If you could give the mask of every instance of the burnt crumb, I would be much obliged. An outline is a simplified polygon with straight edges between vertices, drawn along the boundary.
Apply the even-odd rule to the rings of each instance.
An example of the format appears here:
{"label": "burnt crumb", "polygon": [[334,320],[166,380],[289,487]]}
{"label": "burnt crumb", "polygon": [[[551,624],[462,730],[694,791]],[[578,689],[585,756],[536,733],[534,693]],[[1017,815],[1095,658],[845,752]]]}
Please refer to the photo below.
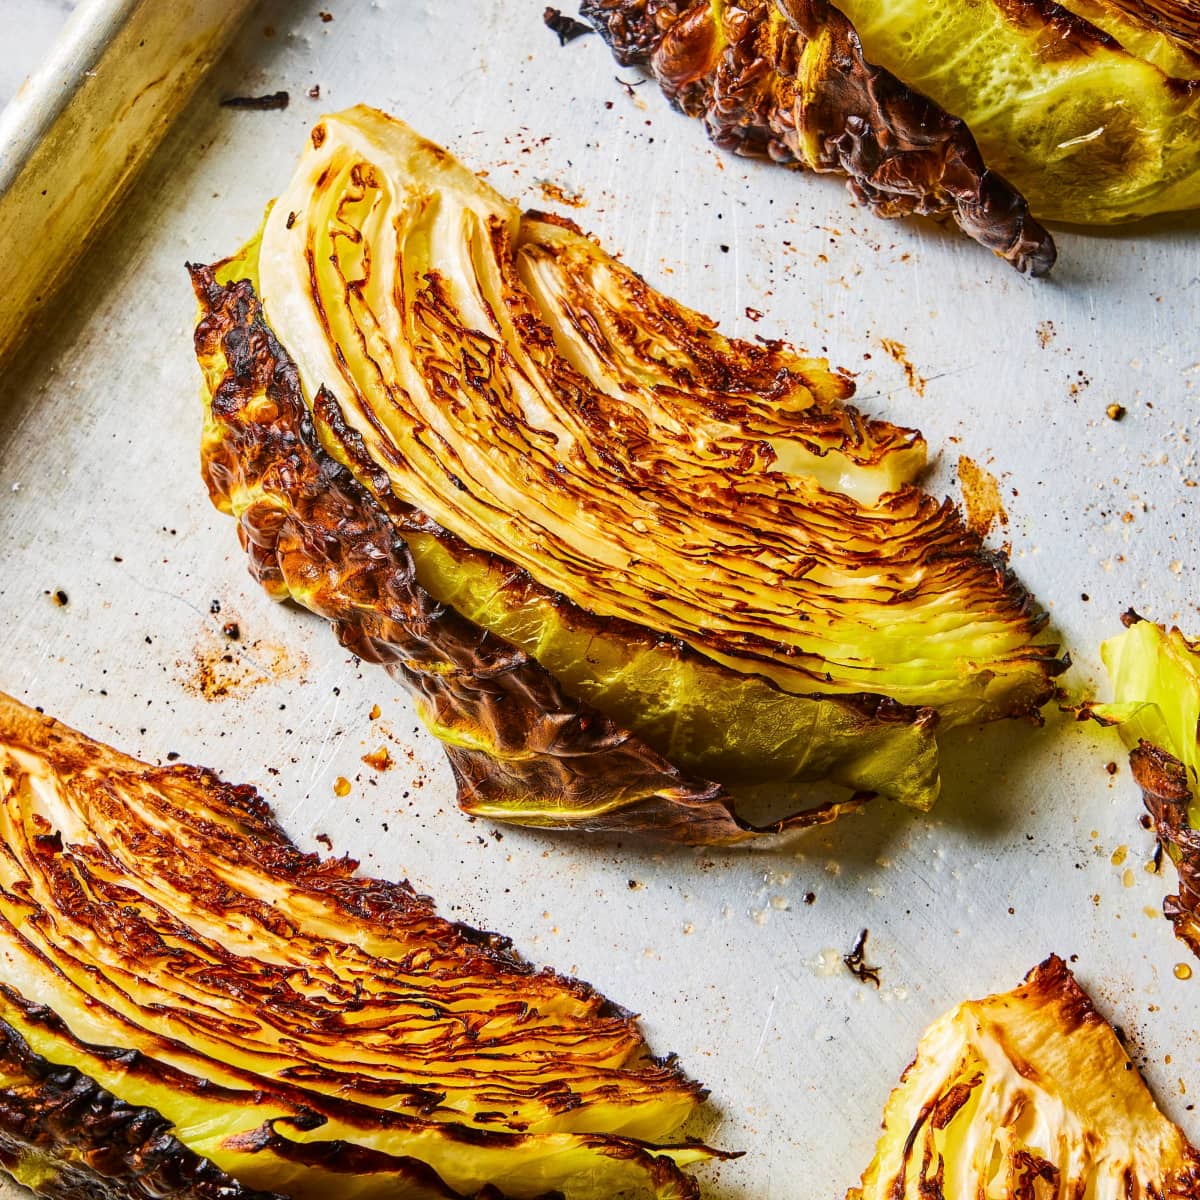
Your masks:
{"label": "burnt crumb", "polygon": [[755,322],[761,321],[764,315],[761,311],[749,306],[745,307],[745,314],[748,319]]}
{"label": "burnt crumb", "polygon": [[168,762],[175,762],[181,757],[180,753],[172,751],[167,753],[165,757]]}
{"label": "burnt crumb", "polygon": [[333,850],[333,843],[331,837],[325,833],[322,833],[315,835],[315,841],[324,845],[331,853]]}
{"label": "burnt crumb", "polygon": [[289,213],[285,224],[286,228],[290,230],[294,226],[297,215],[295,211],[289,211]]}
{"label": "burnt crumb", "polygon": [[557,35],[561,47],[581,37],[595,32],[591,26],[566,15],[556,8],[547,6],[544,10],[543,17],[544,24]]}
{"label": "burnt crumb", "polygon": [[730,246],[726,244],[720,244],[719,247],[722,253],[730,253]]}
{"label": "burnt crumb", "polygon": [[1119,768],[1117,762],[1113,761],[1109,761],[1105,766],[1106,772],[1111,776],[1116,774]]}
{"label": "burnt crumb", "polygon": [[217,598],[211,601],[209,610],[210,614],[215,615],[221,613],[221,603]]}
{"label": "burnt crumb", "polygon": [[1090,602],[1090,595],[1087,593],[1081,593],[1080,596],[1081,601],[1086,602]]}
{"label": "burnt crumb", "polygon": [[803,903],[810,906],[816,903],[816,893],[811,891],[804,894],[803,899]]}
{"label": "burnt crumb", "polygon": [[328,11],[322,10],[317,14],[322,23],[328,23],[332,22],[334,18],[332,13]]}
{"label": "burnt crumb", "polygon": [[1145,619],[1131,607],[1122,613],[1120,618],[1122,625],[1126,628],[1131,628]]}
{"label": "burnt crumb", "polygon": [[285,89],[270,94],[258,96],[234,96],[226,97],[220,100],[220,106],[224,107],[265,111],[287,109],[290,98],[289,94]]}
{"label": "burnt crumb", "polygon": [[639,890],[642,886],[640,882],[632,878],[627,881],[628,890]]}
{"label": "burnt crumb", "polygon": [[69,603],[69,598],[67,593],[61,589],[57,589],[52,594],[52,599],[55,605],[59,607],[66,607]]}
{"label": "burnt crumb", "polygon": [[239,640],[241,636],[240,628],[237,622],[231,621],[224,624],[222,628],[223,635],[229,639],[235,641]]}
{"label": "burnt crumb", "polygon": [[321,94],[320,84],[315,84],[308,90],[307,94],[310,99],[319,99]]}
{"label": "burnt crumb", "polygon": [[876,988],[880,987],[880,979],[879,968],[865,964],[864,958],[865,947],[869,934],[868,929],[863,929],[860,933],[852,950],[847,954],[843,956],[843,961],[850,973],[862,982],[872,982]]}
{"label": "burnt crumb", "polygon": [[1127,410],[1124,406],[1113,402],[1106,407],[1106,415],[1110,420],[1119,421],[1125,417]]}

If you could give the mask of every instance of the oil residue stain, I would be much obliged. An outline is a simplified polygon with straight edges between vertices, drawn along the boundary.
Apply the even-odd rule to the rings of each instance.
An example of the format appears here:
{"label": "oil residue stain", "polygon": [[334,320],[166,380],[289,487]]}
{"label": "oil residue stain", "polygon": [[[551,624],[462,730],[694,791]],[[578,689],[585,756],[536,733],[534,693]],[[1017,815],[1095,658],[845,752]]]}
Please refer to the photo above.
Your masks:
{"label": "oil residue stain", "polygon": [[206,640],[196,647],[190,660],[176,660],[180,683],[187,691],[210,702],[242,696],[271,681],[299,675],[307,667],[307,660],[292,650],[258,641],[232,646],[230,634],[220,641]]}
{"label": "oil residue stain", "polygon": [[961,486],[967,526],[981,538],[989,533],[997,521],[1006,528],[1009,520],[1001,499],[998,481],[991,473],[966,456],[959,456],[956,472]]}
{"label": "oil residue stain", "polygon": [[587,207],[587,200],[581,193],[570,191],[549,180],[539,180],[537,185],[544,199],[548,201],[574,208],[582,208]]}
{"label": "oil residue stain", "polygon": [[924,396],[927,380],[917,372],[912,362],[908,359],[906,346],[898,341],[882,337],[880,344],[893,360],[903,369],[908,387],[919,396]]}

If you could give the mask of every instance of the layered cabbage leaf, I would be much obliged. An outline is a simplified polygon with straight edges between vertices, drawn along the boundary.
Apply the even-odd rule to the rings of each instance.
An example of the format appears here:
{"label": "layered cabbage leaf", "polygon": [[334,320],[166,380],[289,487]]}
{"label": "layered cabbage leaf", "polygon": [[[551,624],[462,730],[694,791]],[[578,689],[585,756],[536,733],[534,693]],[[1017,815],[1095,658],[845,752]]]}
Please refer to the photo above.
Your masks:
{"label": "layered cabbage leaf", "polygon": [[[601,729],[657,772],[657,784],[700,795],[762,782],[790,787],[820,777],[927,808],[938,789],[934,728],[1037,712],[1062,664],[1042,635],[1045,621],[998,554],[986,551],[955,509],[914,485],[926,459],[920,434],[867,418],[847,404],[849,380],[779,343],[753,344],[723,338],[710,320],[662,296],[569,223],[520,211],[447,153],[386,115],[361,107],[321,120],[290,186],[272,208],[259,241],[228,262],[193,274],[203,310],[196,343],[211,400],[203,454],[213,500],[242,521],[243,538],[277,591],[333,618],[352,645],[364,640],[347,627],[370,619],[369,604],[339,596],[361,571],[399,570],[406,593],[453,615],[480,643],[557,689],[552,709],[577,728]],[[598,779],[578,754],[565,766],[534,707],[488,701],[474,663],[475,712],[462,689],[455,719],[422,705],[436,732],[472,756],[465,806],[534,823],[629,827],[627,807],[655,794],[618,773]],[[294,511],[302,473],[270,471],[271,453],[292,453],[301,442],[317,490],[339,465],[338,493],[358,516],[311,513],[343,578],[322,565],[267,565],[279,513]],[[367,655],[393,662],[418,691],[432,687],[390,611],[392,648]],[[351,545],[363,521],[393,534],[386,556]],[[749,832],[735,823],[697,840],[736,840]],[[314,554],[312,537],[286,547],[289,555]]]}
{"label": "layered cabbage leaf", "polygon": [[1111,1027],[1104,1021],[1062,960],[1055,955],[1036,967],[1014,991],[963,1004],[932,1024],[919,1043],[916,1056],[887,1102],[875,1157],[847,1200],[927,1200],[931,1197],[982,1200],[1028,1200],[1066,1196],[1108,1200],[1191,1200],[1200,1195],[1200,1156],[1181,1131],[1161,1113]]}
{"label": "layered cabbage leaf", "polygon": [[1082,713],[1108,725],[1114,725],[1130,750],[1130,765],[1159,839],[1178,869],[1179,893],[1165,898],[1164,911],[1179,937],[1200,957],[1200,643],[1190,641],[1176,628],[1169,630],[1130,611],[1124,615],[1125,631],[1102,644],[1101,654],[1111,682],[1113,702],[1085,705]]}
{"label": "layered cabbage leaf", "polygon": [[670,1060],[652,1059],[632,1016],[581,982],[530,967],[500,937],[445,920],[412,887],[358,876],[353,861],[304,855],[288,841],[253,788],[228,784],[200,767],[145,765],[0,695],[0,1162],[24,1183],[50,1196],[329,1200],[445,1200],[476,1195],[604,1200],[621,1193],[685,1200],[698,1192],[679,1168],[715,1153],[696,1143],[663,1144],[705,1096]]}

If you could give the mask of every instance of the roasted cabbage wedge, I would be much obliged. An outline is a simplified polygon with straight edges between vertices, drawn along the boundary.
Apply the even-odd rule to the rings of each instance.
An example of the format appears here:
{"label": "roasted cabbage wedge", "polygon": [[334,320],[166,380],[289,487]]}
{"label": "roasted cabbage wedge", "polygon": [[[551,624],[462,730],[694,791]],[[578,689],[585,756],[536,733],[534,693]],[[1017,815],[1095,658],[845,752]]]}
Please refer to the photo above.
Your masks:
{"label": "roasted cabbage wedge", "polygon": [[1040,218],[1083,223],[1111,223],[1200,206],[1200,9],[1185,0],[936,0],[838,0],[858,32],[865,54],[966,122],[988,162],[1022,191]]}
{"label": "roasted cabbage wedge", "polygon": [[[663,297],[570,224],[519,211],[443,150],[381,113],[360,107],[320,121],[290,186],[271,209],[260,239],[230,261],[192,272],[202,311],[195,339],[210,401],[202,455],[213,501],[237,517],[256,572],[272,593],[327,615],[357,654],[390,664],[417,691],[423,716],[448,745],[469,811],[535,824],[659,832],[688,841],[735,841],[755,833],[733,815],[727,789],[825,779],[927,808],[938,792],[935,727],[1038,712],[1063,664],[1042,636],[1045,620],[999,556],[985,550],[954,508],[913,485],[926,460],[921,435],[867,418],[848,405],[849,380],[775,342],[759,346],[723,338],[709,320]],[[783,825],[830,819],[837,805],[802,812]]]}
{"label": "roasted cabbage wedge", "polygon": [[1082,714],[1116,727],[1130,750],[1130,764],[1158,837],[1178,869],[1179,892],[1164,899],[1164,914],[1172,921],[1176,934],[1200,957],[1200,643],[1191,642],[1177,629],[1168,630],[1131,612],[1125,614],[1126,631],[1102,644],[1101,653],[1112,684],[1113,703],[1085,705]]}
{"label": "roasted cabbage wedge", "polygon": [[584,0],[583,9],[623,63],[648,66],[677,107],[704,120],[714,140],[730,149],[816,170],[844,171],[855,194],[884,216],[915,212],[951,215],[967,232],[1024,270],[1043,274],[1054,262],[1053,244],[1026,207],[1042,218],[1090,224],[1117,222],[1200,206],[1200,14],[1187,0],[842,0],[836,8],[820,0]]}
{"label": "roasted cabbage wedge", "polygon": [[699,1193],[680,1168],[715,1153],[698,1144],[661,1145],[696,1108],[705,1094],[668,1060],[651,1059],[632,1017],[577,980],[534,969],[512,954],[506,939],[438,918],[430,901],[407,886],[357,876],[354,862],[302,854],[286,839],[257,793],[192,766],[148,767],[0,695],[0,1163],[33,1189],[50,1196],[221,1198],[284,1196],[312,1200],[443,1200],[474,1195],[608,1199],[625,1193],[682,1200]]}
{"label": "roasted cabbage wedge", "polygon": [[846,1200],[1045,1200],[1055,1197],[1085,1197],[1089,1200],[1193,1200],[1200,1195],[1200,1155],[1158,1108],[1111,1027],[1103,1020],[1062,960],[1052,956],[1032,971],[1016,990],[960,1005],[929,1028],[887,1104],[875,1158]]}
{"label": "roasted cabbage wedge", "polygon": [[[854,197],[884,218],[916,214],[951,218],[969,235],[1025,273],[1044,275],[1055,262],[1055,246],[1048,232],[1031,216],[1026,199],[985,161],[960,110],[936,103],[915,89],[911,78],[891,69],[874,42],[860,43],[853,7],[845,7],[850,16],[821,0],[585,0],[580,9],[600,32],[622,64],[648,67],[672,103],[686,114],[702,118],[713,141],[724,149],[818,172],[843,174]],[[941,7],[974,7],[965,0],[941,0]],[[934,47],[938,64],[956,59]],[[914,0],[911,8],[929,11],[923,0]],[[922,33],[920,44],[929,52],[931,40]]]}

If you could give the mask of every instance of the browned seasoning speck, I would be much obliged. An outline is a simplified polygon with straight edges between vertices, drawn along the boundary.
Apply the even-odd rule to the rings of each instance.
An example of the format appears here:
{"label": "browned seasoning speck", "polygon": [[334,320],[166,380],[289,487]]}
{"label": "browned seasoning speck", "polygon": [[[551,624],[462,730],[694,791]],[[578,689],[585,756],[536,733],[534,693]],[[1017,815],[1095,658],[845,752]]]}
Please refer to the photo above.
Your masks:
{"label": "browned seasoning speck", "polygon": [[363,756],[361,761],[379,771],[386,771],[393,765],[393,761],[386,746],[380,746],[378,749]]}
{"label": "browned seasoning speck", "polygon": [[560,45],[564,46],[578,38],[594,32],[591,26],[567,16],[556,8],[547,6],[544,10],[543,17],[544,24],[558,36]]}
{"label": "browned seasoning speck", "polygon": [[289,94],[285,89],[270,94],[259,96],[234,96],[226,97],[220,100],[220,105],[224,107],[260,110],[280,110],[288,108]]}
{"label": "browned seasoning speck", "polygon": [[286,228],[290,230],[294,226],[297,215],[295,211],[290,211],[286,220]]}
{"label": "browned seasoning speck", "polygon": [[843,956],[843,961],[850,973],[862,982],[869,982],[874,984],[876,988],[880,988],[880,979],[879,968],[865,964],[864,958],[865,946],[870,932],[864,928],[860,933],[852,950],[847,954]]}

